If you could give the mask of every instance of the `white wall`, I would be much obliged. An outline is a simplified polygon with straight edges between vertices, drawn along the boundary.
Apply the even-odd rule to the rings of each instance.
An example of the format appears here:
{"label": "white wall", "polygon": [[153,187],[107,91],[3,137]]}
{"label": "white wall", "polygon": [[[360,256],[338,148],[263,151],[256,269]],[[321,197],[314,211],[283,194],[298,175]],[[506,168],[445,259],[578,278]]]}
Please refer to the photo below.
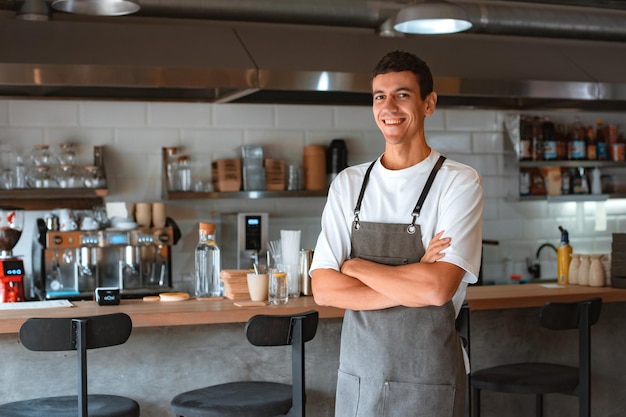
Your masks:
{"label": "white wall", "polygon": [[[165,146],[182,146],[191,157],[198,178],[210,176],[210,160],[237,156],[241,145],[260,144],[268,157],[300,161],[303,145],[328,143],[335,138],[343,138],[347,141],[350,165],[371,160],[383,152],[383,140],[376,127],[369,107],[334,106],[265,105],[96,101],[19,100],[0,100],[0,143],[25,152],[36,144],[55,144],[71,141],[79,144],[84,163],[90,162],[93,145],[106,145],[106,163],[109,186],[107,201],[160,201],[161,148]],[[539,244],[548,242],[559,245],[558,224],[570,230],[571,242],[576,252],[610,253],[611,233],[626,230],[626,201],[610,200],[605,203],[608,216],[607,230],[594,231],[596,203],[575,203],[517,202],[514,198],[518,192],[515,156],[503,130],[504,111],[452,109],[440,109],[426,121],[426,132],[430,145],[452,158],[473,166],[483,177],[485,191],[484,238],[498,240],[499,246],[485,246],[483,267],[486,281],[502,278],[502,258],[512,256],[517,271],[525,273],[524,258],[534,257]],[[174,271],[179,286],[189,282],[193,266],[193,250],[197,237],[197,221],[217,218],[221,212],[266,211],[270,213],[270,239],[278,238],[280,229],[293,228],[303,230],[302,247],[313,247],[319,228],[319,218],[324,202],[324,198],[285,198],[267,200],[167,201],[167,214],[175,219],[183,232],[183,237],[174,250]],[[601,113],[606,123],[621,123],[626,115]],[[16,252],[23,253],[30,250],[30,236],[21,240]],[[594,123],[598,114],[578,113],[585,123]],[[558,116],[569,122],[573,117],[572,112],[561,112]],[[576,217],[578,204],[585,215]]]}

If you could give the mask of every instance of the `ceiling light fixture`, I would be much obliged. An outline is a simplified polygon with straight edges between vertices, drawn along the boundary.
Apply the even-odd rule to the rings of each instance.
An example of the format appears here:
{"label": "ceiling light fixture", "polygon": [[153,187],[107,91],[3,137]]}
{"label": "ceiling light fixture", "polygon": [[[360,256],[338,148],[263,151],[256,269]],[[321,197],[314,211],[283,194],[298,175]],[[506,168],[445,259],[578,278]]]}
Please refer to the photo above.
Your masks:
{"label": "ceiling light fixture", "polygon": [[140,8],[139,4],[132,0],[54,0],[51,5],[56,10],[69,13],[84,15],[105,16],[119,16],[131,14],[137,12]]}
{"label": "ceiling light fixture", "polygon": [[397,14],[395,19],[394,30],[404,33],[413,34],[445,34],[461,32],[470,29],[472,25],[465,11],[461,6],[447,2],[444,0],[425,0],[424,2],[403,8]]}

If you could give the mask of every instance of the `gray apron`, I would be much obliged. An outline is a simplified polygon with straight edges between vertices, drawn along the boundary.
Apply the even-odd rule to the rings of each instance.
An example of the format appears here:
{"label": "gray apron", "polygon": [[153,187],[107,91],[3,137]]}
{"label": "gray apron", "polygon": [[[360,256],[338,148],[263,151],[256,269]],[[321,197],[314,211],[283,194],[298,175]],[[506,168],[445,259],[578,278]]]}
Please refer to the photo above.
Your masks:
{"label": "gray apron", "polygon": [[[401,306],[381,310],[367,311],[346,310],[343,322],[335,417],[460,417],[464,415],[466,377],[462,351],[455,327],[455,311],[451,301],[441,307],[431,306],[412,308]],[[410,224],[393,224],[361,222],[358,217],[361,203],[374,162],[367,170],[355,210],[352,234],[352,258],[357,257],[389,265],[409,264],[419,262],[425,251],[422,243],[420,226],[415,223],[436,174],[445,159],[442,155],[436,163],[412,213],[413,219]]]}

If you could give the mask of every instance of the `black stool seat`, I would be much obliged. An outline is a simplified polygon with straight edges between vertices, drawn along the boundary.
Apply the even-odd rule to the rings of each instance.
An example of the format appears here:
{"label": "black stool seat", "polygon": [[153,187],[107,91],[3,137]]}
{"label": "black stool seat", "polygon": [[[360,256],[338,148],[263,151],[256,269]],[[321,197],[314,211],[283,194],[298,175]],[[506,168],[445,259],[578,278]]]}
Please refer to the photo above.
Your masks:
{"label": "black stool seat", "polygon": [[[77,396],[61,396],[57,397],[39,398],[14,402],[0,406],[0,416],[13,417],[76,417],[76,405],[78,402]],[[128,398],[119,396],[94,394],[88,396],[88,413],[89,417],[119,417],[138,416],[140,408],[137,402]]]}
{"label": "black stool seat", "polygon": [[579,382],[579,370],[575,367],[549,363],[519,363],[492,367],[472,373],[471,382],[478,389],[501,392],[528,394],[570,392],[574,390]]}
{"label": "black stool seat", "polygon": [[543,395],[558,393],[578,397],[578,417],[591,417],[591,328],[599,319],[602,303],[601,297],[592,299],[570,302],[546,302],[540,311],[539,322],[544,329],[559,331],[570,330],[578,330],[578,366],[569,366],[556,363],[534,362],[517,362],[498,365],[472,372],[470,376],[471,390],[471,416],[480,417],[481,395],[482,390],[507,393],[535,395],[535,417],[543,417]]}
{"label": "black stool seat", "polygon": [[[140,405],[131,398],[106,394],[88,394],[87,350],[122,345],[128,340],[132,330],[132,319],[125,313],[115,313],[87,317],[67,318],[29,318],[20,327],[19,340],[26,349],[38,352],[61,351],[77,351],[78,395],[46,397],[17,401],[0,405],[0,417],[140,417]],[[115,366],[115,361],[111,360],[111,366]],[[50,378],[49,383],[54,384],[54,380]],[[110,381],[112,385],[116,382]]]}
{"label": "black stool seat", "polygon": [[176,415],[192,417],[272,417],[287,414],[292,405],[292,386],[273,382],[248,381],[228,383],[202,388],[177,395],[171,402],[171,406]]}
{"label": "black stool seat", "polygon": [[178,394],[172,400],[170,405],[177,417],[276,417],[280,416],[305,417],[306,410],[305,375],[305,343],[313,339],[317,330],[319,315],[317,311],[313,311],[284,315],[256,315],[249,319],[245,327],[246,338],[253,346],[291,346],[292,372],[291,385],[270,381],[238,381],[209,386]]}

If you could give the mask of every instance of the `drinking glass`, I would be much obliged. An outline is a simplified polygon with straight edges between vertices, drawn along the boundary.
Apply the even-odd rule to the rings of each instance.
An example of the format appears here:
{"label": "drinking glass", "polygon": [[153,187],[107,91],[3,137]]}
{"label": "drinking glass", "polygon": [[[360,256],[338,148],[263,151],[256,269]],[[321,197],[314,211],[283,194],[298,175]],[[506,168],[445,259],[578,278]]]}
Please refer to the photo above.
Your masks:
{"label": "drinking glass", "polygon": [[269,276],[268,295],[268,299],[269,303],[275,305],[284,304],[288,302],[288,288],[287,273],[279,266],[278,268],[274,268],[270,269]]}

